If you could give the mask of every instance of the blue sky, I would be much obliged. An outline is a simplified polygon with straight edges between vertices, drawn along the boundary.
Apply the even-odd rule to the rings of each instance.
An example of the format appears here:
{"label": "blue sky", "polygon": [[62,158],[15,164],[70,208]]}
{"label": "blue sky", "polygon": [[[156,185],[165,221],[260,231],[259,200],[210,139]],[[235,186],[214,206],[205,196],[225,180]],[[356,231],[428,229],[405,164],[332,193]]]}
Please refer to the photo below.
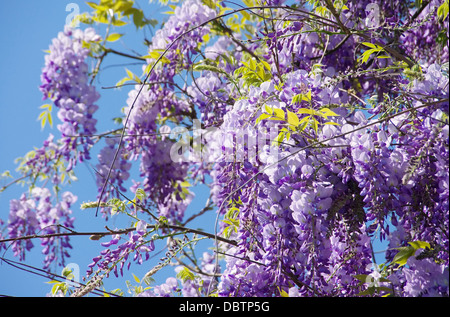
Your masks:
{"label": "blue sky", "polygon": [[[67,17],[72,11],[66,11],[66,5],[73,3],[79,6],[81,12],[91,10],[83,1],[70,0],[66,1],[56,0],[22,0],[20,1],[2,1],[0,8],[0,65],[1,73],[0,96],[0,174],[7,169],[16,177],[14,160],[36,147],[41,147],[44,140],[52,133],[58,136],[56,111],[53,111],[54,125],[53,129],[47,127],[42,130],[37,119],[41,105],[50,102],[42,100],[42,95],[39,90],[41,69],[44,65],[44,50],[48,49],[52,39],[63,29]],[[108,56],[103,63],[104,70],[97,79],[96,85],[101,97],[97,104],[101,107],[96,114],[99,132],[113,129],[111,118],[120,115],[120,110],[125,104],[129,87],[119,90],[102,90],[101,86],[112,86],[120,79],[125,76],[124,63],[135,63],[123,57]],[[86,165],[79,164],[76,171],[79,181],[66,188],[79,197],[73,209],[73,214],[76,218],[75,227],[77,231],[103,231],[106,223],[101,217],[96,218],[91,210],[80,210],[79,206],[81,202],[95,200],[97,187]],[[0,294],[16,296],[43,296],[50,291],[51,286],[45,283],[47,279],[0,263]],[[101,252],[100,241],[92,241],[84,237],[74,237],[70,239],[73,246],[72,256],[68,261],[79,265],[82,277],[90,261]],[[133,25],[126,29],[126,36],[114,44],[115,48],[123,52],[131,53],[131,48],[143,55],[147,54],[146,47],[142,45],[143,33],[137,31]],[[13,186],[0,194],[0,219],[6,222],[8,218],[10,199],[18,198],[27,189],[20,186]],[[148,0],[136,1],[147,14],[151,12],[150,18],[162,19],[161,12],[167,11],[166,7],[161,7],[157,4],[149,4]],[[40,268],[43,258],[41,252],[40,242],[36,239],[34,250],[28,255],[26,263]],[[155,265],[164,254],[160,254],[143,266],[134,266],[129,270],[140,278]],[[106,290],[120,288],[126,291],[125,280],[133,280],[130,273],[125,279],[109,278],[105,285]],[[203,191],[199,189],[191,211],[200,210],[203,206],[202,202]],[[173,268],[169,266],[156,282],[163,282],[167,276],[174,274]],[[127,225],[114,218],[108,225],[112,227],[122,227]],[[140,66],[130,64],[125,66],[137,74],[141,72]],[[13,252],[9,251],[1,255],[14,261]],[[6,185],[10,180],[0,180],[0,186]],[[193,223],[196,229],[202,227],[203,223]],[[147,29],[146,37],[150,39],[151,35]],[[56,273],[61,273],[61,268],[57,268]],[[94,158],[91,163],[95,165],[96,161]]]}

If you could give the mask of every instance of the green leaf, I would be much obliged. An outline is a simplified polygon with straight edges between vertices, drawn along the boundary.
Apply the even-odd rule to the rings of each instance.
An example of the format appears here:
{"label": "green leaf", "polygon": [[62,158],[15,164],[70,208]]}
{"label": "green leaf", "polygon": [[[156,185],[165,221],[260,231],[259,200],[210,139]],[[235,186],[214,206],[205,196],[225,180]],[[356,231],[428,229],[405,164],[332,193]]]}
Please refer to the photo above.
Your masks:
{"label": "green leaf", "polygon": [[229,238],[231,235],[232,231],[231,226],[228,226],[224,228],[223,231],[223,235],[225,238]]}
{"label": "green leaf", "polygon": [[39,120],[43,119],[44,115],[45,117],[46,111],[42,111],[44,112],[41,112],[37,120]]}
{"label": "green leaf", "polygon": [[415,250],[428,248],[431,249],[431,247],[429,243],[424,241],[411,241],[413,242],[408,242]]}
{"label": "green leaf", "polygon": [[286,137],[286,141],[289,141],[291,134],[290,132],[286,132],[285,137]]}
{"label": "green leaf", "polygon": [[276,117],[280,118],[285,119],[285,112],[281,109],[277,108],[273,108],[274,114]]}
{"label": "green leaf", "polygon": [[62,275],[68,279],[73,279],[74,277],[74,276],[71,269],[70,269],[66,267],[65,267],[62,272]]}
{"label": "green leaf", "polygon": [[187,281],[188,280],[193,280],[195,279],[195,275],[186,267],[185,267],[177,273],[177,278],[181,280],[183,283]]}
{"label": "green leaf", "polygon": [[251,70],[256,71],[256,66],[257,66],[256,62],[254,58],[253,58],[249,60],[249,64],[248,65]]}
{"label": "green leaf", "polygon": [[360,44],[362,44],[371,48],[375,49],[379,48],[377,45],[369,42],[363,42]]}
{"label": "green leaf", "polygon": [[126,68],[125,69],[125,70],[129,79],[132,79],[134,77],[134,73],[129,70]]}
{"label": "green leaf", "polygon": [[109,24],[111,22],[107,19],[106,15],[97,15],[93,17],[92,20],[99,23],[105,24]]}
{"label": "green leaf", "polygon": [[378,281],[381,282],[390,283],[392,282],[388,279],[383,277],[380,277]]}
{"label": "green leaf", "polygon": [[303,95],[305,99],[305,96],[307,101],[311,101],[312,99],[311,94],[311,90],[309,90],[306,95]]}
{"label": "green leaf", "polygon": [[114,12],[121,12],[125,15],[129,15],[132,11],[133,12],[138,9],[132,8],[133,4],[133,1],[126,0],[124,1],[114,1],[115,3],[113,7]]}
{"label": "green leaf", "polygon": [[324,108],[320,110],[321,114],[326,118],[330,116],[340,116],[331,110],[327,108]]}
{"label": "green leaf", "polygon": [[298,109],[297,113],[302,114],[307,114],[312,115],[316,114],[315,111],[315,110],[305,108],[302,108]]}
{"label": "green leaf", "polygon": [[180,183],[180,186],[185,187],[190,187],[193,185],[188,181],[184,181]]}
{"label": "green leaf", "polygon": [[110,42],[114,42],[120,39],[124,34],[114,33],[110,34],[106,39],[106,41]]}
{"label": "green leaf", "polygon": [[[367,283],[365,282],[369,281],[373,280],[373,277],[369,277],[369,275],[363,274],[359,274],[357,275],[353,275],[353,277],[362,283]],[[391,281],[385,278],[381,277],[378,280],[378,282],[385,282],[390,283]]]}
{"label": "green leaf", "polygon": [[409,258],[415,254],[416,250],[420,249],[431,248],[430,244],[428,242],[420,241],[416,241],[408,242],[409,246],[395,248],[400,251],[395,255],[392,261],[392,263],[396,263],[400,266],[402,266],[406,264]]}
{"label": "green leaf", "polygon": [[275,146],[281,145],[279,144],[282,143],[285,138],[286,133],[284,132],[280,132],[277,137],[273,140],[272,145]]}
{"label": "green leaf", "polygon": [[407,247],[403,247],[395,248],[400,251],[395,255],[392,261],[394,263],[399,264],[399,266],[402,266],[406,264],[408,259],[415,254],[416,249],[415,248],[410,246],[405,246]]}
{"label": "green leaf", "polygon": [[356,275],[353,275],[354,278],[363,283],[365,283],[367,281],[368,275],[364,274],[360,274]]}
{"label": "green leaf", "polygon": [[132,272],[133,277],[136,282],[140,284],[140,279],[133,273]]}
{"label": "green leaf", "polygon": [[319,123],[315,118],[311,117],[311,119],[310,123],[316,134],[318,133],[318,127]]}
{"label": "green leaf", "polygon": [[296,104],[301,102],[303,98],[301,97],[304,95],[300,94],[296,94],[298,95],[294,95],[291,102],[292,104]]}
{"label": "green leaf", "polygon": [[360,61],[363,63],[366,63],[370,57],[374,52],[378,52],[377,51],[376,49],[370,49],[368,50],[367,50],[363,53],[361,59],[360,57]]}
{"label": "green leaf", "polygon": [[[380,52],[384,50],[381,46],[367,42],[363,42],[362,44],[366,46],[371,47],[371,49],[367,50],[364,52],[363,52],[361,57],[359,58],[360,62],[365,63],[366,63],[373,53],[375,53]],[[383,55],[378,58],[390,58],[390,57],[386,55]]]}
{"label": "green leaf", "polygon": [[[392,288],[387,287],[383,286],[379,286],[381,287],[376,287],[376,290],[379,292],[383,291],[387,292],[391,292],[393,291]],[[390,294],[386,294],[385,296],[388,295]]]}
{"label": "green leaf", "polygon": [[60,282],[56,280],[52,280],[44,283],[51,284],[60,283]]}
{"label": "green leaf", "polygon": [[360,296],[373,295],[374,293],[374,289],[373,287],[369,287],[369,288],[357,294],[356,296]]}
{"label": "green leaf", "polygon": [[234,71],[233,76],[237,78],[238,77],[243,74],[246,70],[246,68],[244,67],[240,67],[238,68]]}
{"label": "green leaf", "polygon": [[265,77],[265,73],[264,68],[262,65],[258,64],[257,67],[256,72],[259,78],[261,78],[263,81]]}
{"label": "green leaf", "polygon": [[300,121],[300,131],[303,131],[307,126],[311,119],[311,116],[307,116],[303,118]]}
{"label": "green leaf", "polygon": [[11,171],[7,170],[3,172],[0,176],[0,178],[13,178],[13,177],[10,172]]}
{"label": "green leaf", "polygon": [[86,2],[87,5],[96,10],[97,10],[98,6],[96,3],[92,2]]}
{"label": "green leaf", "polygon": [[302,94],[298,94],[292,97],[292,103],[297,104],[304,100],[308,102],[312,101],[311,100],[311,90],[309,90],[306,94],[300,93]]}
{"label": "green leaf", "polygon": [[51,291],[52,295],[55,295],[58,291],[60,287],[60,283],[55,283],[53,286]]}
{"label": "green leaf", "polygon": [[[161,56],[164,51],[162,50],[154,50],[147,55],[145,56],[141,56],[144,58],[152,58],[156,60]],[[162,62],[165,64],[170,64],[170,60],[166,57],[164,55],[161,59],[161,63]]]}
{"label": "green leaf", "polygon": [[280,296],[283,297],[289,297],[289,294],[285,291],[279,288]]}
{"label": "green leaf", "polygon": [[193,67],[194,70],[197,71],[204,71],[202,70],[210,71],[218,73],[222,73],[225,72],[221,69],[215,66],[209,65],[200,64]]}
{"label": "green leaf", "polygon": [[43,129],[48,121],[51,127],[53,127],[53,122],[51,113],[52,111],[52,105],[50,104],[45,104],[41,106],[40,105],[40,109],[46,109],[40,113],[37,119],[39,121],[40,119],[41,123],[41,128]]}
{"label": "green leaf", "polygon": [[287,117],[288,123],[296,127],[299,125],[299,121],[298,116],[294,113],[288,110],[287,111]]}
{"label": "green leaf", "polygon": [[143,20],[144,20],[144,14],[142,10],[135,10],[133,16],[133,23],[135,24],[136,28],[141,28],[145,24]]}
{"label": "green leaf", "polygon": [[[388,292],[392,292],[392,289],[387,287],[382,286],[380,287],[370,286],[372,287],[367,287],[369,288],[357,294],[357,296],[374,295],[376,292],[379,293],[383,291]],[[388,293],[386,296],[389,295]]]}
{"label": "green leaf", "polygon": [[67,283],[61,282],[59,283],[55,283],[53,286],[51,291],[53,295],[57,295],[55,294],[60,290],[62,291],[65,296],[66,293],[68,288],[66,284]]}
{"label": "green leaf", "polygon": [[50,125],[50,127],[53,127],[53,123],[52,116],[50,112],[47,112],[47,120]]}
{"label": "green leaf", "polygon": [[263,64],[267,71],[271,71],[271,69],[270,64],[265,61],[261,60],[260,62]]}
{"label": "green leaf", "polygon": [[112,25],[117,26],[123,26],[127,24],[127,22],[120,20],[115,19],[112,21]]}
{"label": "green leaf", "polygon": [[50,112],[52,108],[52,105],[50,104],[45,104],[41,106],[40,105],[40,109],[48,109]]}
{"label": "green leaf", "polygon": [[449,1],[447,0],[445,0],[443,4],[442,2],[442,5],[440,5],[437,11],[437,15],[439,20],[442,21],[446,19],[449,13]]}
{"label": "green leaf", "polygon": [[[45,126],[47,120],[47,116],[42,116],[44,117],[41,119],[41,128],[42,130]],[[45,115],[45,112],[40,115],[44,114]]]}
{"label": "green leaf", "polygon": [[266,112],[269,114],[273,114],[273,110],[270,106],[266,105],[264,107]]}
{"label": "green leaf", "polygon": [[118,86],[129,80],[133,80],[137,82],[138,83],[142,83],[141,79],[135,74],[131,71],[126,68],[125,67],[126,74],[127,72],[127,77],[126,77],[119,81],[116,85]]}
{"label": "green leaf", "polygon": [[271,117],[271,115],[266,113],[263,113],[256,119],[255,124],[258,124],[260,121]]}
{"label": "green leaf", "polygon": [[132,80],[130,79],[132,78],[125,77],[123,78],[117,82],[115,86],[121,86],[128,81]]}

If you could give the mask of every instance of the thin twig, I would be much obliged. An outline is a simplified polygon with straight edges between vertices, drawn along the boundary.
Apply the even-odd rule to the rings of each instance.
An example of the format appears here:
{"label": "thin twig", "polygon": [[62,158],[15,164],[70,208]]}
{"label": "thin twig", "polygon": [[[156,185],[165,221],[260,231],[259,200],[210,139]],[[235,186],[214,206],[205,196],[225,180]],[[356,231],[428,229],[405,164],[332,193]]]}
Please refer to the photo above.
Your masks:
{"label": "thin twig", "polygon": [[115,50],[110,48],[105,48],[105,52],[110,53],[116,54],[117,55],[134,59],[142,61],[146,61],[146,59],[142,57],[138,56],[132,55],[118,51]]}

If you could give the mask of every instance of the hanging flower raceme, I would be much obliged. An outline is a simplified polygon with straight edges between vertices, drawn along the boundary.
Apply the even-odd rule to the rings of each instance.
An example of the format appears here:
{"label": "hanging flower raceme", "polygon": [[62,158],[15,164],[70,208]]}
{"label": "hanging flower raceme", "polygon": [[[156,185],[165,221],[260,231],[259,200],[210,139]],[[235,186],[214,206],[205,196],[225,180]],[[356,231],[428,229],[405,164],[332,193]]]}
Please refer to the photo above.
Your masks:
{"label": "hanging flower raceme", "polygon": [[[50,235],[67,231],[74,227],[73,225],[74,219],[71,215],[71,206],[76,202],[77,198],[71,192],[66,192],[62,194],[59,202],[55,205],[52,204],[50,191],[46,188],[35,187],[31,192],[31,195],[23,194],[19,200],[11,200],[10,205],[10,212],[8,224],[9,238],[18,238],[29,235]],[[52,263],[56,263],[61,266],[65,266],[65,259],[70,256],[68,250],[72,248],[69,242],[69,236],[62,236],[60,237],[45,237],[41,238],[42,252],[45,256],[43,269],[48,269]],[[25,260],[25,252],[30,250],[35,246],[31,240],[16,240],[11,244],[12,252],[22,260]]]}
{"label": "hanging flower raceme", "polygon": [[[149,85],[139,93],[141,87],[137,85],[134,90],[130,91],[125,112],[130,117],[126,129],[128,134],[134,136],[125,138],[125,147],[130,154],[130,159],[141,157],[140,171],[144,182],[139,183],[148,194],[149,200],[171,221],[182,219],[186,203],[180,197],[181,188],[179,184],[185,178],[188,168],[186,163],[172,160],[170,154],[172,143],[168,138],[162,138],[157,136],[159,129],[159,121],[167,117],[183,119],[183,117],[193,111],[189,103],[176,97],[175,92],[177,85],[174,78],[181,69],[189,69],[193,62],[193,58],[198,52],[198,44],[208,32],[209,26],[195,29],[187,32],[191,28],[200,24],[215,16],[215,12],[197,0],[190,0],[183,3],[182,7],[177,7],[174,13],[164,25],[164,27],[156,32],[152,40],[149,50],[151,56],[160,55],[168,45],[172,44],[162,60],[154,69],[148,79]],[[148,58],[148,65],[144,67],[144,71],[148,71],[157,58]],[[186,34],[175,41],[182,33]]]}
{"label": "hanging flower raceme", "polygon": [[[127,159],[126,153],[124,149],[120,149],[116,160],[114,162],[114,158],[117,150],[117,145],[119,142],[117,138],[108,138],[106,141],[106,146],[102,149],[98,155],[98,163],[96,167],[96,171],[98,191],[101,192],[107,178],[109,175],[105,193],[102,197],[102,202],[106,202],[113,197],[119,197],[121,192],[125,192],[124,182],[128,179],[130,175],[129,172],[131,168],[131,163]],[[102,213],[106,214],[108,210],[107,208],[101,208]],[[112,161],[115,165],[111,166]]]}
{"label": "hanging flower raceme", "polygon": [[113,236],[110,241],[101,243],[104,248],[98,256],[94,257],[92,263],[88,265],[89,268],[86,274],[89,276],[95,273],[96,276],[104,275],[108,277],[111,271],[117,278],[119,275],[123,276],[124,268],[130,269],[132,261],[129,261],[130,255],[134,255],[132,259],[136,264],[141,264],[149,259],[150,254],[155,248],[154,242],[152,239],[146,240],[147,234],[146,223],[144,220],[137,223],[135,231],[131,231],[128,235],[128,239],[125,239],[118,234]]}
{"label": "hanging flower raceme", "polygon": [[[58,117],[62,123],[57,126],[63,137],[64,144],[61,148],[61,152],[72,165],[78,160],[90,159],[89,150],[92,144],[91,136],[96,133],[96,119],[92,118],[98,107],[95,103],[100,97],[94,86],[89,83],[89,70],[86,61],[91,51],[85,47],[85,43],[96,42],[101,39],[92,28],[83,30],[66,27],[64,31],[59,33],[50,46],[48,55],[45,56],[45,66],[42,71],[40,89],[44,95],[44,99],[50,98],[58,109]],[[78,149],[77,144],[83,145],[75,157],[73,151]]]}

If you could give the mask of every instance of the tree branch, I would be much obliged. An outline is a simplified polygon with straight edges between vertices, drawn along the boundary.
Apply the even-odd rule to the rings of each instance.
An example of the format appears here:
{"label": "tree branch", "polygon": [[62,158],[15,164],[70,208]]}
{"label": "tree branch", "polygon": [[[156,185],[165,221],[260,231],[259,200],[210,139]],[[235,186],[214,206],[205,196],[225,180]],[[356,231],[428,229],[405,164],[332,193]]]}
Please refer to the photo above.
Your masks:
{"label": "tree branch", "polygon": [[[98,231],[88,232],[82,232],[72,231],[63,233],[39,234],[30,235],[12,238],[2,239],[1,238],[0,243],[10,242],[40,238],[47,238],[67,236],[91,236],[95,241],[105,236],[114,235],[119,234],[120,235],[135,231],[137,228],[129,228],[122,229],[116,230]],[[189,233],[194,233],[208,238],[215,239],[233,245],[237,245],[237,242],[235,240],[231,240],[209,233],[197,229],[187,228],[183,226],[177,225],[161,224],[163,225],[147,225],[147,229],[166,228],[171,229],[177,231]]]}
{"label": "tree branch", "polygon": [[118,51],[115,50],[110,48],[105,48],[105,52],[110,53],[116,54],[117,55],[134,59],[138,60],[143,61],[145,62],[146,60],[145,58],[138,56],[132,55]]}
{"label": "tree branch", "polygon": [[335,17],[336,21],[339,25],[342,30],[343,31],[347,34],[350,34],[350,30],[344,25],[340,19],[339,14],[337,13],[331,0],[325,0],[327,8],[332,14]]}

